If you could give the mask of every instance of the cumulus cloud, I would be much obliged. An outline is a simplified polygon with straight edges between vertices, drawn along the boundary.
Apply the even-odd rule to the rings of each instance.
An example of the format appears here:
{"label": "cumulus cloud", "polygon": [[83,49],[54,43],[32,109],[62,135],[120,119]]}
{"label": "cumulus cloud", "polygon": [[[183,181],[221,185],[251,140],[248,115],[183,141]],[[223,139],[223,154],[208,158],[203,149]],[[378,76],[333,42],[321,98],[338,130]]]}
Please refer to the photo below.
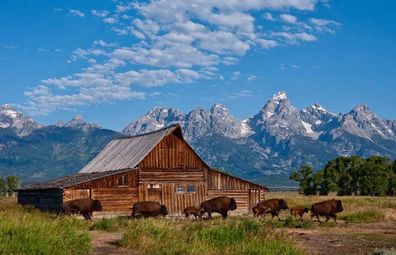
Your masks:
{"label": "cumulus cloud", "polygon": [[[313,11],[320,0],[253,0],[239,1],[217,0],[154,0],[145,2],[133,1],[118,2],[113,10],[91,10],[91,15],[101,19],[112,30],[119,35],[134,37],[129,43],[118,45],[100,40],[93,41],[92,47],[75,49],[68,62],[86,61],[86,67],[79,72],[63,77],[44,79],[34,88],[25,93],[27,98],[26,107],[34,114],[46,114],[56,110],[69,108],[86,104],[96,104],[116,100],[141,99],[150,93],[150,88],[167,85],[191,83],[201,79],[220,79],[224,77],[219,72],[221,65],[234,65],[248,52],[253,49],[269,49],[287,44],[296,44],[318,40],[315,33],[329,32],[326,28],[337,25],[329,20],[311,19],[306,23],[291,14],[282,14],[275,18],[270,12]],[[275,25],[275,29],[263,31],[263,28],[257,25],[256,17],[265,18]],[[69,10],[70,15],[84,17],[84,13],[78,10]],[[234,71],[230,79],[239,79],[240,73]],[[246,80],[253,82],[257,76],[249,75]],[[130,39],[126,36],[124,41]]]}
{"label": "cumulus cloud", "polygon": [[81,17],[85,17],[85,14],[79,10],[75,9],[70,9],[69,12],[70,15],[75,16]]}
{"label": "cumulus cloud", "polygon": [[286,14],[281,14],[280,17],[283,21],[290,23],[294,23],[293,24],[297,22],[297,17],[292,15]]}

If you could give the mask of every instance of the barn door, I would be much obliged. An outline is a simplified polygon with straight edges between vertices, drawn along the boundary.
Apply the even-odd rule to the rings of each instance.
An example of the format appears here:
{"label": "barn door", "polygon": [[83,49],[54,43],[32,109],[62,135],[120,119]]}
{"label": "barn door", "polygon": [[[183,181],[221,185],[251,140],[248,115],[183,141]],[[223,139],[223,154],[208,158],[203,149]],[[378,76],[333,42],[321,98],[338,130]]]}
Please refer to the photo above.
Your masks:
{"label": "barn door", "polygon": [[257,204],[260,200],[260,190],[256,190],[252,189],[250,190],[249,191],[249,196],[248,194],[249,200],[249,212],[251,211],[253,207],[257,205]]}
{"label": "barn door", "polygon": [[148,201],[156,201],[162,204],[162,187],[160,185],[156,185],[154,186],[148,187]]}
{"label": "barn door", "polygon": [[76,189],[74,190],[73,191],[73,199],[86,198],[91,198],[91,193],[90,189]]}

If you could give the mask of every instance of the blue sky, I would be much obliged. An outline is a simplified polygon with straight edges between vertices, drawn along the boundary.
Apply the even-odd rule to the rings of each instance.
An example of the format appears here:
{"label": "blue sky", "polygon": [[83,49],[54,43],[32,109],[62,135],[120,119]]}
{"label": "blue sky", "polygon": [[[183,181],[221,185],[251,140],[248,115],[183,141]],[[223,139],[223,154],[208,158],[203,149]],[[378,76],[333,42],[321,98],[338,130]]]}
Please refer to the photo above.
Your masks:
{"label": "blue sky", "polygon": [[237,118],[244,118],[256,113],[275,92],[285,90],[293,104],[300,109],[316,102],[335,112],[347,112],[360,103],[368,104],[378,115],[391,119],[396,119],[396,70],[396,15],[396,1],[385,0],[378,3],[373,1],[311,0],[261,0],[234,1],[228,0],[194,1],[168,0],[136,2],[122,1],[111,1],[1,0],[0,5],[0,104],[9,103],[42,123],[49,124],[61,119],[66,120],[77,114],[104,127],[120,130],[130,121],[144,114],[156,105],[176,107],[185,112],[197,107],[209,108],[213,103],[224,103]]}

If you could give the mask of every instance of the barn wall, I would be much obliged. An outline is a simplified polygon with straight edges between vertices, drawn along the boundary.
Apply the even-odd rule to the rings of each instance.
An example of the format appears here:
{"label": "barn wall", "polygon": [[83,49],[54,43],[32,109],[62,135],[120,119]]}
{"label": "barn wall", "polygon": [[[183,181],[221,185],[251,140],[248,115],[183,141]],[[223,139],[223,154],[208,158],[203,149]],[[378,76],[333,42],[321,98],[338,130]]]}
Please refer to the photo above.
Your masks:
{"label": "barn wall", "polygon": [[[64,189],[63,196],[63,201],[68,201],[80,198],[88,198],[97,199],[101,201],[103,212],[124,213],[130,213],[133,203],[138,202],[138,175],[137,170],[130,170],[132,171],[113,175],[90,181],[83,183]],[[127,177],[124,185],[120,185],[120,179],[122,176]]]}
{"label": "barn wall", "polygon": [[22,205],[30,205],[41,210],[46,211],[52,211],[59,212],[63,203],[62,190],[58,189],[49,189],[47,190],[24,190],[18,191],[18,203]]}
{"label": "barn wall", "polygon": [[207,175],[207,180],[208,198],[212,198],[223,195],[236,198],[237,204],[237,208],[236,212],[250,212],[252,208],[261,200],[265,200],[265,190],[259,186],[228,175],[217,171],[208,170]]}
{"label": "barn wall", "polygon": [[[184,140],[173,134],[170,134],[163,139],[143,160],[139,165],[139,201],[158,201],[167,206],[170,215],[181,215],[185,207],[192,206],[198,206],[206,199],[205,172],[207,168],[205,164],[188,145]],[[187,192],[187,185],[192,185],[196,188],[194,192]],[[176,192],[176,186],[184,186],[186,190],[182,192]]]}

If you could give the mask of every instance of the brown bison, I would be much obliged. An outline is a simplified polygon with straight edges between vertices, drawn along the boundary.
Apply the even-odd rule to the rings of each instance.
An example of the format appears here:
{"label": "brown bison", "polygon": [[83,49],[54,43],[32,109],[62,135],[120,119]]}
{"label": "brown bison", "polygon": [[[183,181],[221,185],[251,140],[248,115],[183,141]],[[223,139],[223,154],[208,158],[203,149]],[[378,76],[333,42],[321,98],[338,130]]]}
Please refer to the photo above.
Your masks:
{"label": "brown bison", "polygon": [[235,199],[234,198],[230,198],[226,196],[221,196],[208,200],[207,200],[201,203],[200,207],[203,212],[202,215],[206,212],[208,215],[209,219],[212,219],[212,212],[216,212],[221,214],[224,220],[228,215],[228,211],[237,209],[237,204]]}
{"label": "brown bison", "polygon": [[253,208],[253,212],[255,216],[259,216],[262,215],[265,217],[266,212],[271,213],[272,217],[277,216],[279,220],[279,213],[281,209],[285,209],[284,210],[288,209],[288,206],[286,201],[282,199],[270,199],[268,200],[261,201]]}
{"label": "brown bison", "polygon": [[327,222],[330,218],[330,217],[334,218],[335,223],[337,223],[336,217],[336,213],[342,212],[343,210],[342,200],[338,200],[332,199],[333,200],[328,200],[316,203],[311,206],[311,221],[315,215],[319,222],[321,222],[319,218],[319,216],[325,216]]}
{"label": "brown bison", "polygon": [[301,220],[303,220],[303,217],[304,213],[308,213],[308,208],[300,206],[296,206],[298,207],[294,207],[290,209],[291,215],[293,215],[295,217],[300,216]]}
{"label": "brown bison", "polygon": [[196,220],[198,216],[200,220],[201,219],[204,212],[203,210],[195,207],[188,207],[184,209],[184,213],[187,219],[188,217],[189,219],[190,215],[194,215],[194,216]]}
{"label": "brown bison", "polygon": [[66,202],[62,205],[61,215],[80,214],[87,220],[92,220],[92,215],[93,211],[100,211],[103,209],[99,200],[95,200],[88,198],[80,198],[82,199],[78,199]]}
{"label": "brown bison", "polygon": [[138,215],[144,216],[145,218],[150,217],[154,217],[160,215],[160,214],[164,216],[168,215],[168,211],[166,206],[162,205],[158,202],[154,201],[143,201],[141,202],[137,202],[133,205],[131,217],[135,217]]}

